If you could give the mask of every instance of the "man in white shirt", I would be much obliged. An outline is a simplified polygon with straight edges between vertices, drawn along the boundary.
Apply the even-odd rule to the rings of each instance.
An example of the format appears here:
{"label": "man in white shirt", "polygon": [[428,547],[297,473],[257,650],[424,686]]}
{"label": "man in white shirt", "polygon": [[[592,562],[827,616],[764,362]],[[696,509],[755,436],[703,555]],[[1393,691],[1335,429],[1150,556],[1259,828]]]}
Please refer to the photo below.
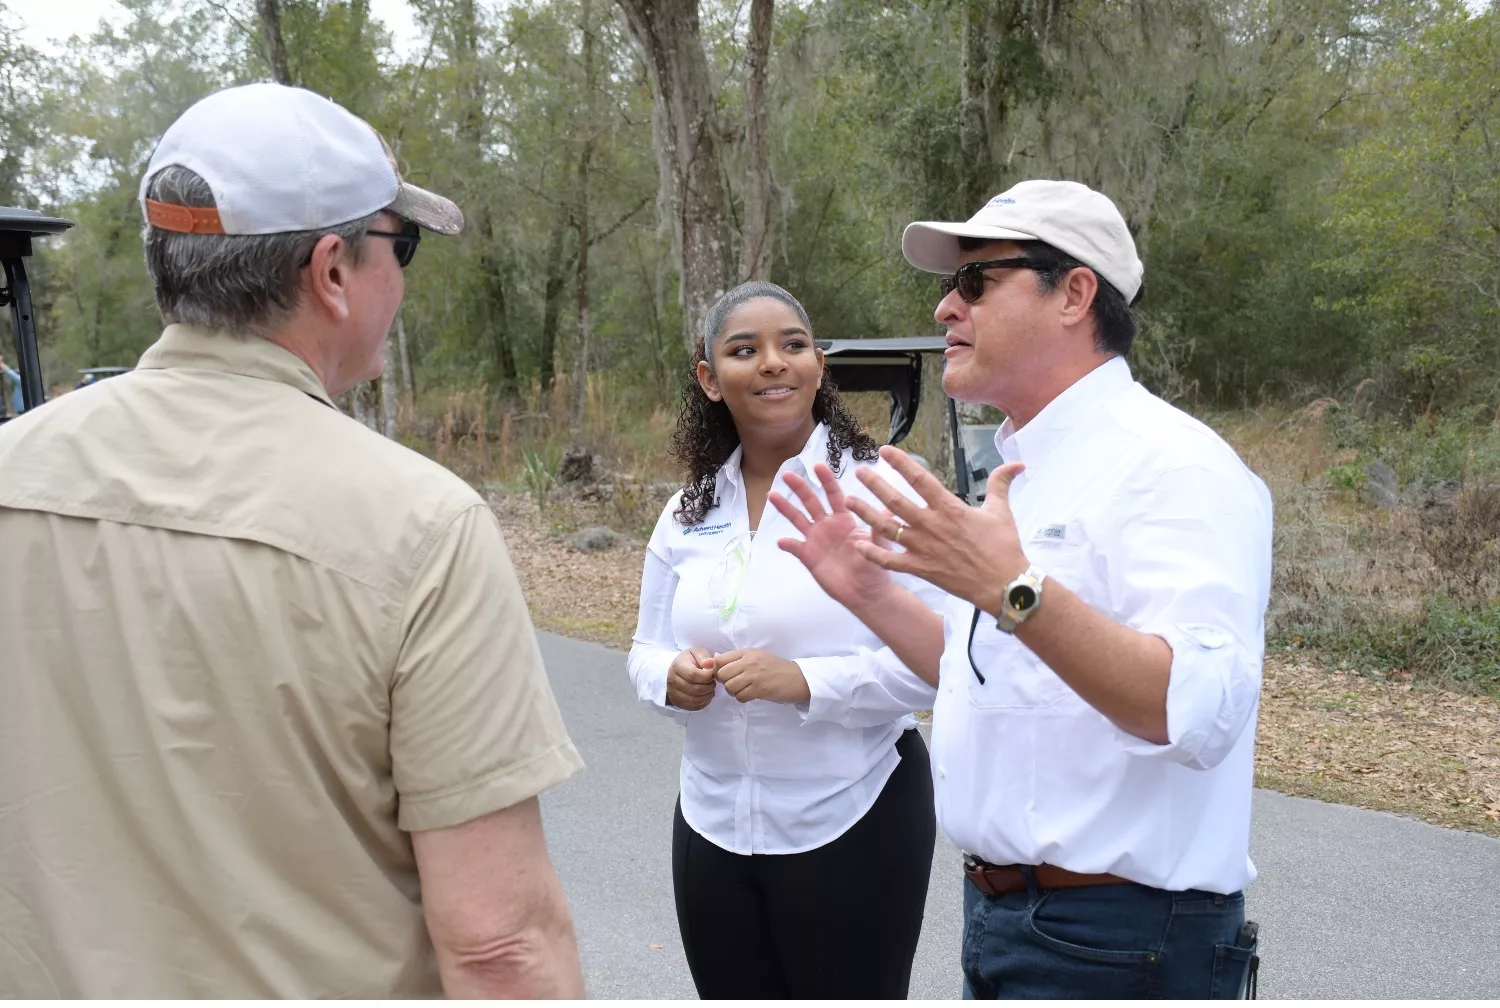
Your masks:
{"label": "man in white shirt", "polygon": [[[966,854],[964,980],[970,998],[1239,997],[1251,972],[1254,932],[1244,926],[1243,888],[1255,875],[1248,854],[1254,740],[1271,564],[1271,501],[1263,484],[1213,431],[1135,384],[1123,356],[1134,338],[1143,271],[1124,220],[1108,198],[1076,183],[1030,180],[996,197],[967,223],[915,223],[903,235],[903,253],[918,269],[949,274],[935,318],[949,330],[943,387],[954,398],[997,406],[1008,417],[996,438],[1005,464],[992,474],[984,507],[971,509],[897,449],[881,451],[928,504],[916,506],[868,471],[860,475],[888,510],[830,493],[826,511],[803,480],[786,479],[811,516],[777,498],[805,539],[782,544],[915,670],[937,682],[932,754],[938,825]],[[919,575],[955,596],[947,612],[936,613],[891,581],[869,576],[873,568]],[[855,534],[856,515],[885,540]]]}

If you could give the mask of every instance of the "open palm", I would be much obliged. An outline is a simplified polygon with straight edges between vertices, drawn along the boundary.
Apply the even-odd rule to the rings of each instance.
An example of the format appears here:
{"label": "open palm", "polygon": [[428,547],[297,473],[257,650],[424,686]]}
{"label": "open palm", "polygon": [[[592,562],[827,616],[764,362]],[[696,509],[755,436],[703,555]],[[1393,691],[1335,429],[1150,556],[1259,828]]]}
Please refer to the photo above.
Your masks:
{"label": "open palm", "polygon": [[791,473],[783,478],[801,503],[801,508],[773,491],[767,498],[802,536],[801,540],[786,538],[778,540],[779,547],[799,559],[829,596],[851,609],[873,601],[891,585],[891,574],[864,557],[855,545],[859,540],[870,541],[873,537],[848,509],[842,489],[830,469],[820,462],[814,469],[830,503],[826,509],[808,482]]}

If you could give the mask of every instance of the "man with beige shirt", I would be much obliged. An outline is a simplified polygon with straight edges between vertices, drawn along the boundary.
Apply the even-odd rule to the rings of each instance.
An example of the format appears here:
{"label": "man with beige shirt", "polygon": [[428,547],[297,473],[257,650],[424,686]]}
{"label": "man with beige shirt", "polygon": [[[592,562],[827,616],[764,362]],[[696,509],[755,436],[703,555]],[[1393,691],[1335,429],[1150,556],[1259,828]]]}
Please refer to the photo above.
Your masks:
{"label": "man with beige shirt", "polygon": [[0,428],[0,637],[7,642],[0,692],[0,993],[25,997],[583,996],[573,925],[546,850],[536,796],[582,767],[549,689],[523,598],[495,518],[478,495],[452,474],[337,412],[330,398],[377,374],[419,228],[455,235],[463,220],[453,203],[402,182],[383,142],[366,123],[309,91],[258,83],[217,93],[189,109],[165,134],[142,181],[147,259],[167,328],[133,373],[72,393]]}

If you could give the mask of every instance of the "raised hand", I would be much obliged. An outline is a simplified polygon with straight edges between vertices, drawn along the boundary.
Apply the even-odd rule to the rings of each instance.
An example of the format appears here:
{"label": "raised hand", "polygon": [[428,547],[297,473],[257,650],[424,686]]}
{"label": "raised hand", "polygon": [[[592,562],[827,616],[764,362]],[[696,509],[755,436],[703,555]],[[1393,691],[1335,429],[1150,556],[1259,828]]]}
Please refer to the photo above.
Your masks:
{"label": "raised hand", "polygon": [[[990,474],[985,504],[976,510],[950,492],[930,473],[898,448],[883,446],[880,454],[924,500],[926,507],[913,502],[867,467],[856,474],[886,508],[884,512],[858,498],[848,498],[847,507],[881,537],[850,543],[868,562],[885,570],[913,574],[991,613],[1000,612],[1005,586],[1028,567],[1009,502],[1010,481],[1025,468],[1022,463],[1006,463]],[[887,547],[881,539],[898,542],[901,552]]]}
{"label": "raised hand", "polygon": [[716,688],[715,674],[711,666],[712,656],[708,650],[701,648],[690,648],[678,654],[669,667],[667,682],[667,702],[680,710],[697,711],[705,707],[712,701]]}
{"label": "raised hand", "polygon": [[857,544],[871,545],[872,533],[862,528],[850,510],[849,503],[830,467],[819,462],[813,469],[829,500],[826,510],[808,482],[790,472],[782,478],[801,503],[800,508],[775,491],[768,494],[768,500],[794,527],[803,539],[782,538],[777,541],[779,547],[799,559],[829,596],[854,611],[878,598],[892,583],[889,573],[859,551]]}

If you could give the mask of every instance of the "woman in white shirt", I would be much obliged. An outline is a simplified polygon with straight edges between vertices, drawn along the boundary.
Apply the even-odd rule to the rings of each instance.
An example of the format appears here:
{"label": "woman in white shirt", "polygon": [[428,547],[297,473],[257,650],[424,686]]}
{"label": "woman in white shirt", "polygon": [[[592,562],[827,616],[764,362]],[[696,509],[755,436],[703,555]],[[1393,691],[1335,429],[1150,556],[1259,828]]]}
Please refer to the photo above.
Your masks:
{"label": "woman in white shirt", "polygon": [[[806,312],[791,294],[770,283],[747,283],[724,295],[708,314],[696,368],[673,441],[674,455],[687,471],[684,487],[666,506],[648,546],[629,672],[642,702],[687,727],[673,843],[674,890],[684,949],[699,995],[705,998],[905,998],[921,923],[936,836],[927,752],[909,712],[931,707],[935,690],[910,670],[859,620],[823,592],[798,560],[778,548],[777,536],[795,537],[790,525],[765,499],[780,475],[791,471],[812,481],[816,461],[831,465],[845,494],[874,499],[853,474],[857,462],[878,465],[885,479],[904,487],[828,382]],[[943,596],[924,581],[905,579],[904,585],[933,603]]]}

